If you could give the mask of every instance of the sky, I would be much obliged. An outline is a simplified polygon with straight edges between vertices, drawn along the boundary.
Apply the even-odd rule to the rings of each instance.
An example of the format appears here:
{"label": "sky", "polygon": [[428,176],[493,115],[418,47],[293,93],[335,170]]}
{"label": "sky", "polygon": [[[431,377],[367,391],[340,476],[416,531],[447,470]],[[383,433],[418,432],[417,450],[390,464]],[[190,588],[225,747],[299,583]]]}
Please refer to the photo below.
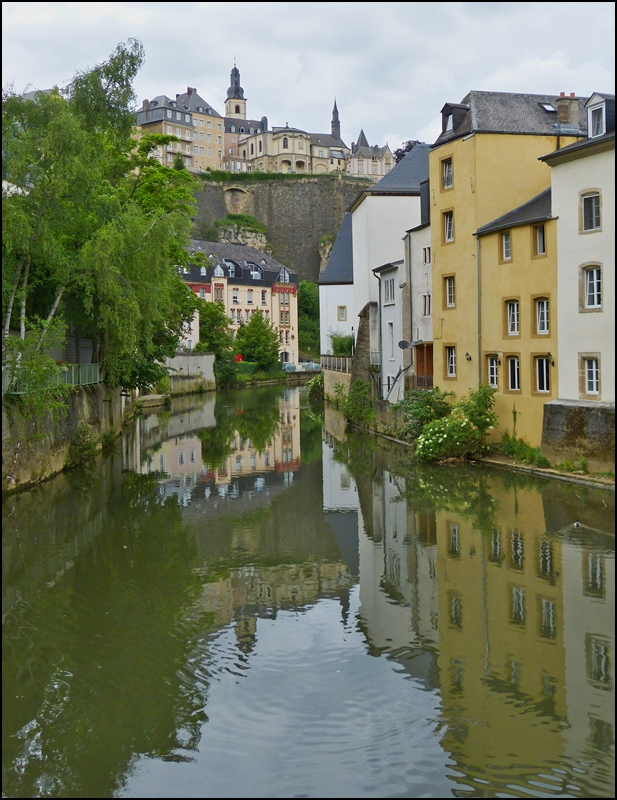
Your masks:
{"label": "sky", "polygon": [[440,110],[445,102],[460,102],[469,90],[548,94],[614,92],[614,4],[605,2],[569,3],[501,3],[479,2],[431,3],[212,2],[38,3],[3,2],[2,6],[3,88],[11,83],[17,92],[65,85],[75,73],[104,61],[119,43],[131,37],[142,40],[146,60],[135,82],[137,103],[163,93],[173,98],[191,86],[220,113],[224,113],[224,102],[235,57],[240,72],[250,118],[268,117],[270,127],[287,124],[311,132],[329,132],[333,102],[336,96],[343,139],[349,146],[363,128],[370,144],[389,144],[392,150],[409,138],[433,143],[440,131]]}

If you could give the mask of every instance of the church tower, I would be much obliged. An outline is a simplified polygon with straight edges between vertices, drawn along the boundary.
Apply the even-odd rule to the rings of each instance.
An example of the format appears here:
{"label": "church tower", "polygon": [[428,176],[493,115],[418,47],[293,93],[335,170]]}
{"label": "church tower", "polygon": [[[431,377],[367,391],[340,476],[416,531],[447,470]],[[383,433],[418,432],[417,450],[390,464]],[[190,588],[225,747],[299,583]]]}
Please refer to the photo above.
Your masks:
{"label": "church tower", "polygon": [[341,139],[340,126],[339,113],[337,107],[336,100],[335,98],[332,116],[331,128],[332,136],[338,139]]}
{"label": "church tower", "polygon": [[235,63],[230,75],[230,86],[227,91],[227,98],[225,102],[225,115],[231,118],[246,119],[246,100],[244,97],[244,91],[240,84],[240,73]]}

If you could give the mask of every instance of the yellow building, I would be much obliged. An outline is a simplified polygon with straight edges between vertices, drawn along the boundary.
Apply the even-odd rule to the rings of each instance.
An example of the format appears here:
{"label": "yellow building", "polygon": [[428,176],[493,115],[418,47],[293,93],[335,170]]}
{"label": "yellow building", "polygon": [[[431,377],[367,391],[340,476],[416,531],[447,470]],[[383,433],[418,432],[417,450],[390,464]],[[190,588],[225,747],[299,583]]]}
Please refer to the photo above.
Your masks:
{"label": "yellow building", "polygon": [[194,127],[192,133],[192,163],[191,167],[194,172],[200,172],[211,169],[218,170],[223,169],[224,163],[224,118],[208,103],[199,95],[195,87],[187,87],[187,93],[176,95],[176,103],[183,109],[187,110],[191,113]]}
{"label": "yellow building", "polygon": [[[458,104],[446,104],[442,110],[442,133],[432,147],[429,160],[431,196],[431,238],[433,261],[434,382],[442,388],[454,391],[458,399],[487,378],[485,358],[491,350],[484,345],[487,316],[496,316],[491,329],[503,324],[502,302],[491,303],[484,315],[484,293],[491,290],[483,284],[485,277],[484,244],[478,230],[529,201],[550,187],[550,170],[538,158],[586,136],[585,101],[575,97],[484,92],[472,91]],[[543,274],[527,266],[530,284],[525,288],[531,296],[548,291]],[[536,291],[534,287],[535,277],[541,277]],[[534,264],[545,263],[541,260],[530,259]],[[502,424],[509,425],[511,420],[502,420]],[[530,423],[530,432],[537,429]],[[519,236],[530,235],[528,230]]]}
{"label": "yellow building", "polygon": [[209,242],[191,239],[190,253],[202,253],[210,262],[209,266],[192,264],[185,269],[184,278],[192,290],[204,300],[224,303],[234,336],[240,326],[248,323],[252,315],[258,311],[275,327],[279,336],[280,359],[284,363],[299,363],[298,338],[298,275],[266,254],[247,246]]}
{"label": "yellow building", "polygon": [[557,249],[556,220],[551,218],[551,190],[547,189],[524,205],[480,228],[477,232],[481,279],[480,310],[483,383],[496,388],[495,407],[499,420],[498,435],[504,429],[512,430],[516,421],[516,433],[535,446],[541,445],[544,402],[557,396]]}
{"label": "yellow building", "polygon": [[177,137],[178,141],[172,142],[153,151],[152,157],[157,159],[160,163],[171,167],[180,155],[186,168],[193,171],[193,136],[195,128],[192,113],[177,102],[164,95],[160,95],[151,100],[144,100],[141,108],[136,114],[136,121],[141,133],[169,135]]}

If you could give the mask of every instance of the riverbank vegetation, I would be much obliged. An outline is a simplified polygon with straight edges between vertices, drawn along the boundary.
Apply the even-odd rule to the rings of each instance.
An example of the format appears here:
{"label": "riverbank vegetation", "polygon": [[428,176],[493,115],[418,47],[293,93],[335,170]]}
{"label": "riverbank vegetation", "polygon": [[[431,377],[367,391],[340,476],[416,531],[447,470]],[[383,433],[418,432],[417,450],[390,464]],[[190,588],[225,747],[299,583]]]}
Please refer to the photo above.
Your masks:
{"label": "riverbank vegetation", "polygon": [[3,92],[3,267],[3,367],[11,370],[11,381],[20,379],[34,360],[44,359],[53,371],[52,334],[71,327],[93,343],[92,361],[102,364],[107,386],[148,389],[164,375],[164,359],[175,354],[183,328],[191,322],[196,300],[178,273],[178,266],[187,263],[195,180],[187,170],[170,170],[151,157],[156,150],[176,137],[157,135],[134,136],[133,81],[145,58],[141,42],[132,39],[118,46],[107,61],[75,76],[69,85],[25,97],[10,90]]}

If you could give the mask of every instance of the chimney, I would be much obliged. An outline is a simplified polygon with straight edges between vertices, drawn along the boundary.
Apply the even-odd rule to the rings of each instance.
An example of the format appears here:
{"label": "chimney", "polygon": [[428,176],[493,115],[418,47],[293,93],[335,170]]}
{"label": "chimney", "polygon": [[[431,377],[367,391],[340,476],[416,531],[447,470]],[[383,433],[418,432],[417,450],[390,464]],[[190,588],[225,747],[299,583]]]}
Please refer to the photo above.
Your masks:
{"label": "chimney", "polygon": [[578,125],[579,121],[579,115],[578,102],[575,93],[570,93],[569,97],[566,97],[565,92],[560,92],[560,96],[557,99],[557,116],[559,124],[574,125]]}
{"label": "chimney", "polygon": [[187,94],[196,93],[196,88],[192,87],[187,87]]}
{"label": "chimney", "polygon": [[143,101],[142,110],[145,111],[149,110],[149,106],[150,104],[148,99],[144,99]]}

